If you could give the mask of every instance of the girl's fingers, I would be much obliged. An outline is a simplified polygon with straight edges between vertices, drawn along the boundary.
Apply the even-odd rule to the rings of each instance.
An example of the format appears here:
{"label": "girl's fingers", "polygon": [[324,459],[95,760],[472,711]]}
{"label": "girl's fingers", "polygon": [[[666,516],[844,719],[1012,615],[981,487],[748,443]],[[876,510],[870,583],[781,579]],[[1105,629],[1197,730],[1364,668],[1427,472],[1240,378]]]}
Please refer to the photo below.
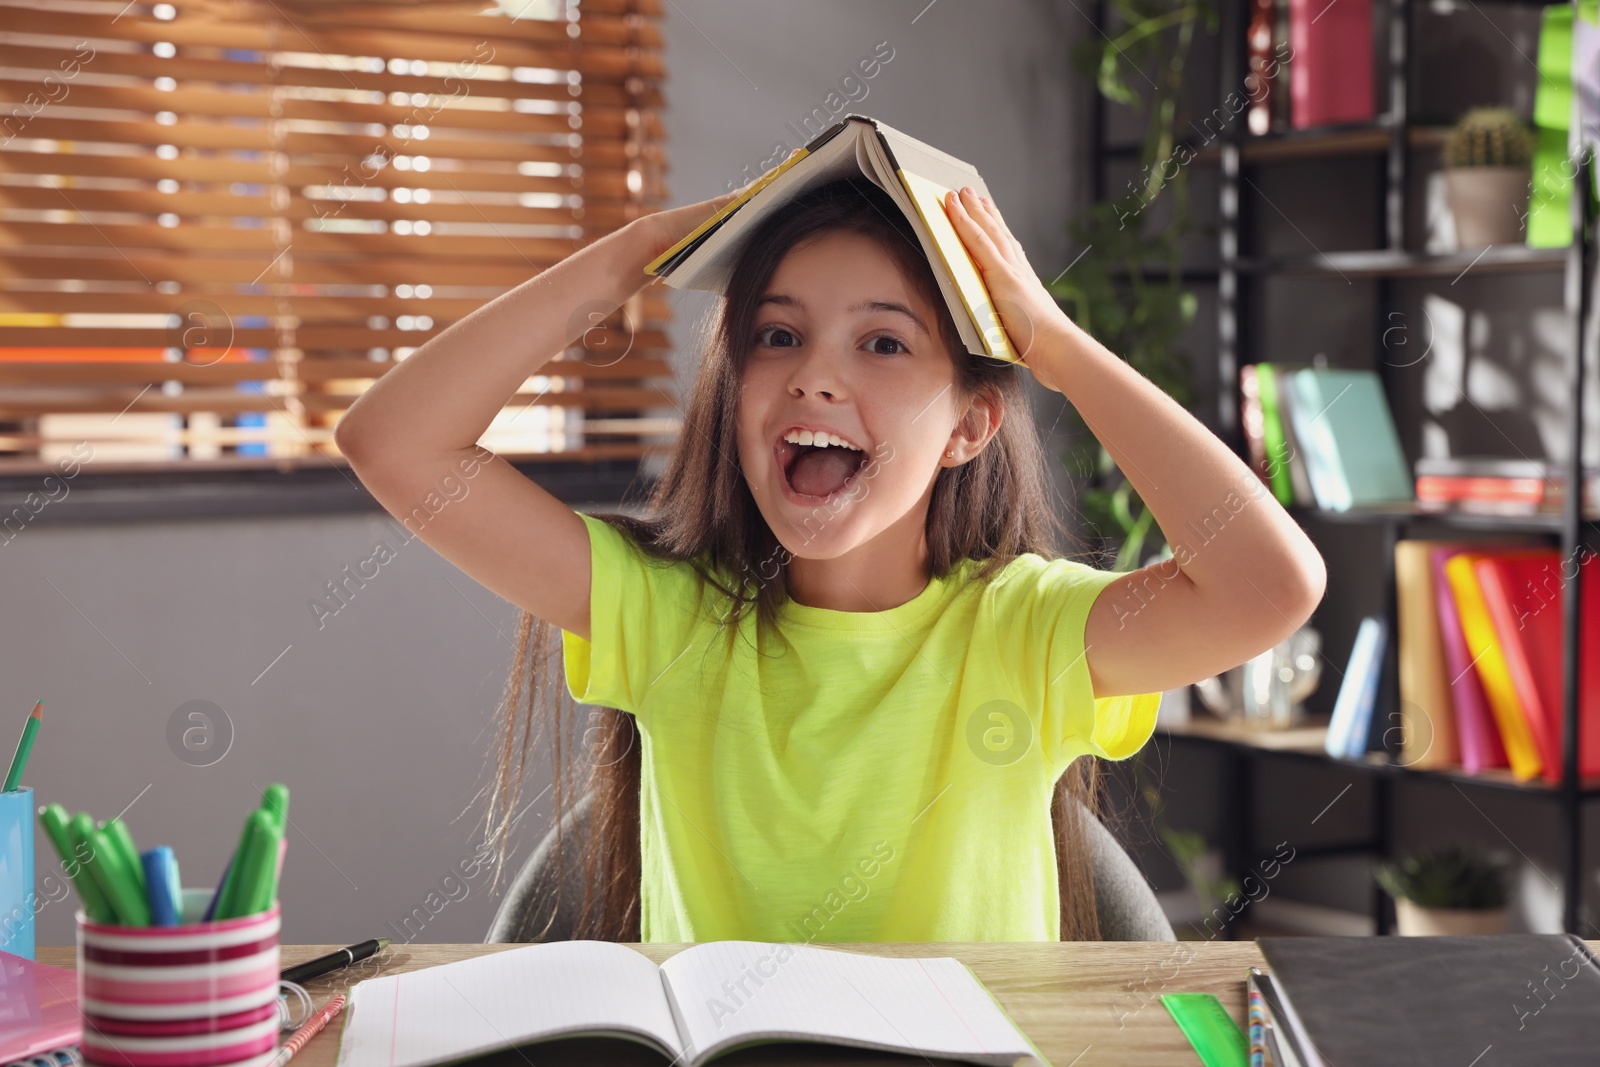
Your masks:
{"label": "girl's fingers", "polygon": [[1020,252],[1020,246],[1011,235],[995,209],[975,192],[962,194],[961,201],[968,213],[989,238],[1004,259],[1013,266],[1021,269],[1026,259]]}
{"label": "girl's fingers", "polygon": [[1020,243],[1010,231],[999,211],[990,198],[984,196],[977,198],[986,217],[992,221],[993,227],[1003,238],[1005,247],[1009,248],[1012,253],[1012,263],[1020,268],[1027,265],[1026,255]]}
{"label": "girl's fingers", "polygon": [[961,194],[953,192],[950,197],[953,206],[950,210],[950,216],[964,242],[980,261],[980,267],[985,261],[1006,262],[1009,258],[1001,253],[995,241],[969,210]]}

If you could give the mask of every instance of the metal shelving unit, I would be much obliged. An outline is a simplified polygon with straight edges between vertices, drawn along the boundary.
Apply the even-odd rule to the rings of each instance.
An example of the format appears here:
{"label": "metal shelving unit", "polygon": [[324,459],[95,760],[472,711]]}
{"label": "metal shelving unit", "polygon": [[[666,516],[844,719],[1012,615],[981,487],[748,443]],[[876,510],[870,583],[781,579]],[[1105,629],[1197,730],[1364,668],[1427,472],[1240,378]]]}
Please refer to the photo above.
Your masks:
{"label": "metal shelving unit", "polygon": [[[1291,274],[1367,280],[1376,286],[1373,349],[1381,352],[1387,311],[1395,307],[1394,279],[1409,276],[1458,276],[1462,271],[1560,273],[1571,334],[1565,509],[1562,514],[1512,517],[1430,512],[1407,506],[1330,514],[1297,507],[1290,511],[1303,524],[1374,524],[1383,531],[1380,568],[1390,635],[1398,634],[1393,557],[1394,543],[1413,530],[1433,527],[1539,533],[1558,538],[1566,558],[1573,558],[1596,528],[1595,517],[1581,513],[1583,407],[1594,276],[1590,162],[1582,161],[1571,198],[1574,241],[1564,249],[1531,249],[1516,245],[1435,255],[1405,247],[1407,175],[1412,151],[1440,146],[1444,129],[1411,124],[1408,108],[1410,0],[1389,0],[1386,47],[1389,60],[1389,112],[1364,125],[1251,136],[1237,117],[1194,161],[1219,166],[1218,268],[1184,271],[1184,281],[1217,281],[1216,428],[1238,451],[1244,451],[1238,409],[1238,364],[1253,362],[1239,327],[1249,286],[1266,276]],[[1564,929],[1577,934],[1587,922],[1580,913],[1585,873],[1581,823],[1589,799],[1600,795],[1600,781],[1579,781],[1580,582],[1565,583],[1563,607],[1564,765],[1560,783],[1518,782],[1506,772],[1470,775],[1462,771],[1422,770],[1402,764],[1396,731],[1383,731],[1386,749],[1360,760],[1336,760],[1313,745],[1279,745],[1247,731],[1200,726],[1163,732],[1175,742],[1204,745],[1228,756],[1231,819],[1222,848],[1230,871],[1241,877],[1255,861],[1254,779],[1257,759],[1289,759],[1360,771],[1374,789],[1370,838],[1307,850],[1303,855],[1390,854],[1394,790],[1402,780],[1437,780],[1468,788],[1511,792],[1552,802],[1559,817]],[[1288,258],[1250,257],[1238,210],[1254,184],[1241,181],[1243,167],[1363,153],[1381,158],[1382,207],[1372,250]],[[1221,0],[1219,32],[1221,95],[1235,91],[1249,71],[1244,46],[1250,0]],[[1388,641],[1376,714],[1381,722],[1398,722],[1398,640]],[[1132,153],[1105,145],[1104,99],[1098,97],[1092,123],[1096,157],[1091,185],[1096,200],[1105,195],[1104,165]],[[1393,905],[1375,884],[1370,907],[1379,934],[1393,929]],[[1391,394],[1394,384],[1381,361],[1379,372]],[[1105,27],[1104,4],[1096,7],[1096,27]],[[1505,0],[1544,7],[1542,0]]]}

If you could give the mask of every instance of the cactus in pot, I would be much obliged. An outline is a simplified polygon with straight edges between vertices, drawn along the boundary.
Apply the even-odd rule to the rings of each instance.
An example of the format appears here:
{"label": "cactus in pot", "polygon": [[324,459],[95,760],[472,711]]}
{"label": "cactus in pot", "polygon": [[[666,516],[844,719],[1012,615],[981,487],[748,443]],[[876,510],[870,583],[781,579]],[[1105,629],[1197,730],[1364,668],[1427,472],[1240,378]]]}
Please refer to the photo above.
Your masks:
{"label": "cactus in pot", "polygon": [[1447,135],[1443,150],[1447,195],[1456,226],[1459,245],[1462,249],[1520,241],[1528,211],[1533,136],[1526,122],[1508,108],[1475,108],[1465,113]]}

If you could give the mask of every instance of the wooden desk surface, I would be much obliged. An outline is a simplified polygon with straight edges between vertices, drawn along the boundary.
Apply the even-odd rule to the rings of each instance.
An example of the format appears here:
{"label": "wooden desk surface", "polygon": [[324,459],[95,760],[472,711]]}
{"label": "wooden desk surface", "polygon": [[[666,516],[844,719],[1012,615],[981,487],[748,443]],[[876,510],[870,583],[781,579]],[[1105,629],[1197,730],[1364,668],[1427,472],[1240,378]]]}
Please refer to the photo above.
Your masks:
{"label": "wooden desk surface", "polygon": [[[1158,997],[1167,992],[1213,992],[1241,1026],[1245,1021],[1245,976],[1249,966],[1263,964],[1254,942],[1181,942],[833,943],[817,946],[889,956],[953,956],[966,963],[1055,1067],[1093,1067],[1097,1065],[1194,1065],[1198,1060]],[[395,944],[380,956],[307,984],[318,1005],[363,979],[521,947],[516,945]],[[486,1064],[527,1066],[608,1064],[663,1067],[664,1057],[643,1046],[622,1041],[571,1039],[530,1046],[530,1057],[514,1051],[482,1060]],[[815,1045],[784,1044],[735,1052],[713,1062],[730,1065],[904,1065],[926,1060]],[[343,1013],[291,1061],[298,1067],[334,1067]],[[282,946],[281,960],[287,966],[330,952],[339,946]],[[75,963],[73,948],[39,948],[38,961],[71,968]],[[688,946],[681,944],[630,945],[658,964]]]}

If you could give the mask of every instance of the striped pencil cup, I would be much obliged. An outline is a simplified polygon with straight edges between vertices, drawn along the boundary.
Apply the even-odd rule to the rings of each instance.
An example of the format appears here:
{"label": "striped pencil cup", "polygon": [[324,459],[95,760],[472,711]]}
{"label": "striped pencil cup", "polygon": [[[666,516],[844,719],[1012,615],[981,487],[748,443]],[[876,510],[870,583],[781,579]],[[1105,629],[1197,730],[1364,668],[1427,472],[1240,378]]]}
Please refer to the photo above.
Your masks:
{"label": "striped pencil cup", "polygon": [[81,910],[77,914],[77,967],[79,1002],[83,1017],[82,1053],[88,1063],[132,1067],[213,1067],[267,1064],[275,1057],[280,1021],[278,1005],[280,908],[276,901],[268,912],[223,921],[199,922],[212,893],[211,889],[185,889],[182,925],[169,927],[130,927],[90,922]]}

